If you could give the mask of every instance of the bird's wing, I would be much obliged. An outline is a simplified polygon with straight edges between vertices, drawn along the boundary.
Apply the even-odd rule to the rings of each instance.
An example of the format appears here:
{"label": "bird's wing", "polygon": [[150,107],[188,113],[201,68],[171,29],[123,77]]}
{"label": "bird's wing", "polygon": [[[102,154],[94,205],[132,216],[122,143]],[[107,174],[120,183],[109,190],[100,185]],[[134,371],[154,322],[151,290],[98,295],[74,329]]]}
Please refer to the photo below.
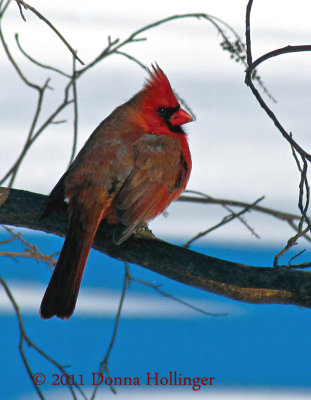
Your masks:
{"label": "bird's wing", "polygon": [[114,202],[118,221],[123,225],[123,229],[117,231],[114,239],[116,244],[120,244],[125,240],[139,227],[162,212],[175,198],[177,198],[185,186],[189,176],[189,172],[182,151],[178,145],[178,141],[164,135],[149,134],[142,137],[135,145],[134,151],[136,156],[133,170],[117,194]]}
{"label": "bird's wing", "polygon": [[129,149],[129,145],[120,133],[114,133],[104,120],[94,131],[69,168],[58,182],[50,194],[45,211],[42,218],[46,217],[54,211],[61,209],[66,209],[72,198],[79,198],[82,205],[83,201],[89,202],[91,198],[99,193],[104,192],[108,198],[114,197],[130,174],[134,165],[134,161],[132,153]]}

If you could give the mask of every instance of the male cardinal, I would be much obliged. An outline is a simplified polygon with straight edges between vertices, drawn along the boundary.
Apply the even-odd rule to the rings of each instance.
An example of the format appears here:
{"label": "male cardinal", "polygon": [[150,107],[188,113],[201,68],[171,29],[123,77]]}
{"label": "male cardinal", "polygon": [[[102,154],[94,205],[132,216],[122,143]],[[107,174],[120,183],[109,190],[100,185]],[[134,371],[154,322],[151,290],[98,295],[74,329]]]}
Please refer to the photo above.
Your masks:
{"label": "male cardinal", "polygon": [[164,211],[171,202],[178,197],[185,188],[191,171],[191,158],[186,135],[181,126],[193,120],[191,116],[181,108],[163,71],[156,65],[149,72],[150,76],[142,90],[128,101],[114,110],[93,132],[69,168],[61,178],[52,191],[43,218],[55,210],[68,206],[69,224],[67,235],[56,266],[42,301],[40,311],[41,318],[47,319],[55,315],[63,319],[69,319],[74,310],[88,255],[98,227],[102,220],[116,227],[114,233],[114,244],[119,245],[140,227]]}

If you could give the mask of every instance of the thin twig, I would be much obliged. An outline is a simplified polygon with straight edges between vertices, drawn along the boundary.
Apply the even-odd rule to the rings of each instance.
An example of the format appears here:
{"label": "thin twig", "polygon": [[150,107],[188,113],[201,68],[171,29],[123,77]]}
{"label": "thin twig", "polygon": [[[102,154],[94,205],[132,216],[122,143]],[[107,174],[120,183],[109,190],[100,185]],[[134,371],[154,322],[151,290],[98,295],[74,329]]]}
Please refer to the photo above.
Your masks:
{"label": "thin twig", "polygon": [[152,288],[157,292],[162,295],[171,299],[189,308],[199,312],[207,316],[226,316],[229,314],[227,313],[215,313],[209,312],[199,307],[194,306],[194,305],[176,297],[160,289],[160,285],[155,285],[151,283],[131,276],[130,278],[131,280],[141,284]]}
{"label": "thin twig", "polygon": [[[310,231],[311,227],[310,221],[307,215],[308,207],[309,209],[310,199],[310,187],[308,183],[307,173],[308,169],[308,165],[306,160],[303,157],[303,167],[301,175],[300,188],[300,192],[298,205],[302,215],[308,226]],[[304,195],[304,189],[305,191],[306,195],[305,205],[303,205]]]}
{"label": "thin twig", "polygon": [[[40,114],[45,91],[48,86],[49,80],[48,78],[42,87],[34,85],[28,85],[38,90],[38,99],[36,108],[34,116],[25,142],[22,150],[17,160],[1,180],[0,184],[3,184],[10,177],[9,186],[10,188],[13,184],[15,179],[19,168],[22,161],[25,156],[31,145],[33,136]],[[1,36],[1,29],[0,34]]]}
{"label": "thin twig", "polygon": [[[179,197],[178,201],[194,203],[208,204],[225,205],[243,208],[248,206],[250,203],[235,200],[206,197],[207,195],[201,192],[190,190],[185,190],[184,193],[192,193],[200,195],[202,197],[183,195]],[[274,217],[278,219],[286,221],[292,229],[296,232],[300,232],[299,228],[293,221],[297,220],[301,221],[301,215],[288,213],[277,210],[257,205],[252,208],[252,210],[266,214]],[[311,242],[311,237],[305,233],[304,238],[310,242]]]}
{"label": "thin twig", "polygon": [[[128,54],[119,50],[128,44],[135,42],[145,41],[147,39],[138,36],[152,29],[160,26],[169,22],[174,21],[181,19],[195,18],[196,19],[204,19],[208,21],[213,25],[224,40],[228,40],[228,38],[224,31],[220,26],[219,23],[223,24],[227,28],[233,33],[237,40],[240,40],[240,38],[236,32],[227,24],[225,22],[214,16],[202,13],[188,13],[186,14],[174,15],[157,21],[147,25],[135,31],[128,37],[124,40],[120,42],[119,38],[112,41],[110,37],[108,37],[108,44],[106,48],[91,62],[85,67],[79,70],[79,73],[83,73],[88,69],[92,67],[100,61],[109,56],[113,54],[120,54],[140,64],[138,60]],[[146,68],[142,65],[139,65],[144,68]]]}
{"label": "thin twig", "polygon": [[33,254],[25,252],[21,252],[5,251],[0,251],[0,256],[6,256],[12,258],[20,257],[21,258],[32,258],[37,260],[38,262],[38,258],[33,256]]}
{"label": "thin twig", "polygon": [[291,265],[295,265],[291,263],[293,262],[292,261],[302,255],[305,251],[305,249],[302,250],[298,252],[298,253],[291,257],[288,264]]}
{"label": "thin twig", "polygon": [[64,92],[65,94],[63,102],[59,105],[56,108],[37,130],[35,132],[35,129],[41,110],[44,92],[48,84],[49,80],[48,79],[39,94],[38,102],[35,113],[29,133],[27,139],[21,152],[17,160],[14,164],[1,180],[0,184],[3,184],[10,176],[9,186],[13,186],[12,185],[16,177],[18,170],[22,162],[29,150],[32,145],[36,140],[50,124],[52,124],[54,120],[63,109],[73,102],[69,98],[69,90],[73,83],[75,78],[72,78],[67,85]]}
{"label": "thin twig", "polygon": [[[38,385],[36,384],[33,373],[26,356],[24,349],[24,342],[26,342],[29,347],[31,347],[44,358],[50,362],[58,369],[64,374],[68,375],[64,367],[57,362],[36,345],[29,337],[26,333],[25,327],[23,321],[20,311],[19,307],[13,295],[5,281],[0,277],[0,282],[4,289],[13,307],[18,320],[19,328],[20,332],[19,349],[22,359],[29,377],[40,399],[44,400],[44,397]],[[87,398],[81,387],[77,384],[72,385],[69,378],[68,384],[68,388],[72,395],[73,399],[77,400],[77,397],[74,391],[74,387],[78,390],[85,400],[87,400]]]}
{"label": "thin twig", "polygon": [[[74,80],[72,82],[73,106],[74,119],[73,124],[73,142],[71,155],[69,163],[69,167],[74,159],[76,153],[78,134],[78,97],[77,92],[76,79],[72,79]],[[76,61],[74,57],[73,58],[73,67],[72,76],[75,78],[76,76]]]}
{"label": "thin twig", "polygon": [[[298,232],[302,231],[302,227],[305,220],[308,225],[310,231],[311,227],[310,220],[307,215],[308,210],[310,202],[310,189],[307,176],[308,166],[307,162],[304,157],[300,154],[303,164],[303,168],[301,165],[299,159],[293,146],[291,146],[293,156],[301,176],[299,186],[299,195],[298,206],[300,210],[302,216],[298,226]],[[303,205],[304,199],[304,191],[306,191],[306,197],[305,206]]]}
{"label": "thin twig", "polygon": [[[221,205],[222,207],[228,211],[233,215],[236,215],[235,211],[227,204],[224,202],[215,202],[215,199],[208,195],[202,192],[190,190],[187,190],[184,192],[191,193],[198,195],[202,198],[210,200],[214,200],[213,203]],[[260,239],[260,237],[255,231],[247,222],[246,220],[241,217],[238,217],[239,220],[250,232],[253,235],[258,239]],[[182,200],[182,202],[185,198],[189,198],[190,197],[184,196],[183,195]],[[244,204],[243,208],[244,207],[245,207],[249,204]],[[198,198],[193,198],[196,199]]]}
{"label": "thin twig", "polygon": [[22,54],[30,61],[36,65],[41,68],[50,70],[68,78],[72,78],[70,77],[72,76],[64,72],[59,69],[42,63],[36,60],[32,57],[22,48],[19,38],[19,34],[16,33],[15,35],[15,39],[18,47]]}
{"label": "thin twig", "polygon": [[305,229],[299,232],[288,240],[286,246],[277,254],[276,254],[273,262],[273,266],[275,267],[279,267],[278,262],[280,257],[282,256],[289,250],[294,246],[297,244],[297,240],[301,237],[305,235],[309,230],[309,229],[308,225]]}
{"label": "thin twig", "polygon": [[[25,9],[25,10],[29,9],[43,21],[52,29],[65,45],[77,60],[83,65],[84,65],[84,63],[78,56],[76,52],[71,46],[68,42],[63,36],[54,26],[51,22],[47,19],[38,11],[33,7],[28,4],[22,0],[16,0],[16,1],[19,6],[19,8],[21,4]],[[24,20],[26,20],[24,16],[22,15],[24,18]]]}
{"label": "thin twig", "polygon": [[31,87],[39,91],[39,92],[42,90],[40,86],[33,83],[28,80],[22,72],[20,68],[13,57],[11,53],[3,35],[3,32],[0,26],[0,39],[4,48],[5,52],[11,63],[14,68],[20,77],[24,82],[27,86]]}
{"label": "thin twig", "polygon": [[189,248],[190,244],[202,237],[224,225],[230,222],[234,219],[237,218],[242,215],[248,211],[252,209],[253,205],[254,206],[264,199],[264,196],[262,196],[253,203],[246,207],[238,213],[236,214],[232,214],[232,213],[224,217],[220,222],[208,229],[202,232],[200,232],[192,238],[185,243],[183,247],[188,248]]}
{"label": "thin twig", "polygon": [[[206,198],[201,197],[201,198],[183,195],[179,197],[178,201],[187,202],[199,203],[206,204],[214,204],[234,206],[238,207],[242,207],[244,208],[251,204],[246,202],[236,200],[215,198],[214,197]],[[301,217],[297,214],[286,213],[279,210],[269,208],[258,205],[253,206],[253,210],[274,216],[276,218],[288,221],[296,220],[300,220]],[[187,190],[183,193],[199,193],[198,191]]]}
{"label": "thin twig", "polygon": [[23,13],[23,10],[19,1],[17,1],[18,9],[19,7],[20,14],[23,20],[26,22],[26,19]]}
{"label": "thin twig", "polygon": [[43,254],[38,250],[37,246],[25,240],[22,236],[20,232],[16,233],[13,229],[5,225],[1,225],[4,229],[8,231],[12,236],[7,242],[17,239],[26,246],[25,252],[21,252],[1,251],[0,256],[8,256],[14,259],[17,257],[30,258],[34,259],[38,262],[43,261],[48,264],[51,268],[56,265],[56,260],[53,258],[60,253],[58,252],[48,255]]}
{"label": "thin twig", "polygon": [[[108,377],[110,376],[108,364],[109,359],[112,349],[114,345],[119,325],[120,318],[123,305],[126,291],[130,278],[129,270],[129,266],[127,262],[125,262],[125,270],[123,286],[117,313],[116,315],[114,327],[111,339],[106,353],[104,359],[100,363],[99,372],[103,374],[106,372]],[[96,385],[92,394],[90,400],[94,400],[98,389],[100,385]],[[116,395],[116,391],[112,384],[110,386],[111,391]]]}
{"label": "thin twig", "polygon": [[285,267],[295,269],[303,269],[310,268],[311,266],[311,262],[307,262],[305,263],[297,264],[281,265],[279,266],[281,267]]}
{"label": "thin twig", "polygon": [[147,66],[139,60],[133,56],[125,52],[118,50],[117,49],[114,53],[114,54],[121,55],[127,58],[132,61],[133,61],[146,71],[147,70],[148,70]]}
{"label": "thin twig", "polygon": [[11,2],[11,0],[7,0],[6,4],[2,7],[3,1],[1,1],[0,8],[0,19],[2,18],[8,7]]}
{"label": "thin twig", "polygon": [[252,71],[258,67],[261,63],[273,57],[279,56],[280,55],[292,53],[301,52],[311,51],[311,45],[289,45],[282,48],[277,49],[267,53],[260,57],[255,60],[251,65],[251,69]]}
{"label": "thin twig", "polygon": [[258,91],[255,87],[252,81],[252,73],[254,69],[253,67],[252,56],[251,37],[250,18],[253,0],[249,0],[247,5],[246,14],[246,43],[247,63],[248,65],[245,76],[245,82],[250,88],[260,105],[265,111],[282,135],[295,149],[300,155],[305,157],[309,161],[311,161],[311,155],[304,150],[292,137],[290,134],[288,134],[275,115],[272,111],[267,105]]}
{"label": "thin twig", "polygon": [[[299,232],[301,232],[301,222],[303,217],[301,217],[298,225],[297,225],[291,221],[287,221],[290,227],[298,233]],[[303,237],[305,239],[309,242],[311,242],[311,236],[306,233]]]}
{"label": "thin twig", "polygon": [[12,237],[6,240],[0,241],[0,246],[3,245],[11,243],[14,239],[15,241],[15,237],[13,235]]}

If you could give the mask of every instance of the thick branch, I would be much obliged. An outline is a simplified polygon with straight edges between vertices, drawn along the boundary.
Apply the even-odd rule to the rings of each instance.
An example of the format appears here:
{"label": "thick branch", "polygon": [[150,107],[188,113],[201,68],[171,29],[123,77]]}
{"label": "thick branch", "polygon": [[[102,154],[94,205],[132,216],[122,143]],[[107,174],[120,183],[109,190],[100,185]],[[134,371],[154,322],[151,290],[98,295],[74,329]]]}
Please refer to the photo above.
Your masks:
{"label": "thick branch", "polygon": [[[111,241],[112,229],[106,226],[101,226],[96,236],[93,247],[117,259],[136,264],[175,280],[198,288],[238,300],[253,303],[268,303],[291,304],[311,308],[311,274],[307,271],[300,271],[284,268],[256,267],[248,266],[207,256],[155,239],[131,238],[119,246],[114,246]],[[47,197],[43,195],[14,189],[0,188],[0,223],[33,229],[64,236],[66,231],[66,216],[62,213],[57,213],[40,222],[40,216],[43,211]]]}

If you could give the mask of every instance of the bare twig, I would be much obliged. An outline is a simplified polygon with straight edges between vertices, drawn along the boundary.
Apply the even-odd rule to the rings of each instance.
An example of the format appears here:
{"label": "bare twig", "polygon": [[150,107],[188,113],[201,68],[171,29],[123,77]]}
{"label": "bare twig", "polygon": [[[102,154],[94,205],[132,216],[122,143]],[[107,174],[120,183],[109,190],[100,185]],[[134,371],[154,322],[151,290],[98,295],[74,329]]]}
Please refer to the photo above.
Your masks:
{"label": "bare twig", "polygon": [[293,269],[300,269],[311,268],[311,262],[305,262],[307,263],[295,264],[284,265],[280,265],[280,267],[289,267]]}
{"label": "bare twig", "polygon": [[297,240],[301,237],[305,235],[309,230],[309,227],[308,227],[302,231],[299,232],[295,235],[289,239],[285,247],[276,255],[274,259],[273,264],[274,267],[278,267],[279,266],[278,263],[280,257],[284,255],[284,254],[294,246],[297,244]]}
{"label": "bare twig", "polygon": [[119,55],[121,55],[125,57],[139,65],[142,69],[146,70],[148,69],[147,66],[135,57],[123,51],[117,50],[114,53],[114,54]]}
{"label": "bare twig", "polygon": [[292,264],[292,261],[302,255],[305,251],[305,249],[302,250],[298,252],[298,253],[291,257],[288,264],[292,266],[295,264]]}
{"label": "bare twig", "polygon": [[[0,282],[4,289],[13,307],[18,320],[19,328],[20,332],[19,349],[20,354],[29,377],[40,399],[44,400],[43,394],[36,382],[31,368],[24,350],[24,343],[26,342],[28,346],[32,348],[39,354],[44,358],[54,365],[60,372],[69,376],[64,367],[47,354],[34,343],[29,337],[26,333],[25,327],[23,321],[20,311],[19,307],[13,295],[5,281],[0,277]],[[76,384],[72,385],[70,379],[68,381],[68,387],[74,400],[78,400],[74,390],[74,386],[78,390],[85,400],[87,400],[87,398],[80,386]]]}
{"label": "bare twig", "polygon": [[149,282],[136,278],[131,275],[130,280],[136,282],[154,289],[154,290],[160,294],[177,302],[189,308],[194,310],[207,316],[226,316],[229,314],[227,313],[215,313],[209,312],[199,307],[194,306],[194,305],[176,297],[166,292],[161,289],[160,288],[161,285],[155,285]]}
{"label": "bare twig", "polygon": [[[30,10],[49,26],[56,34],[61,40],[73,55],[83,66],[84,62],[77,56],[76,52],[71,46],[68,42],[63,36],[47,18],[46,18],[38,11],[33,7],[27,3],[22,0],[16,0],[17,3],[21,11],[21,7],[22,5],[25,9],[25,10],[29,9]],[[21,12],[23,18],[26,22],[26,20],[24,16]]]}
{"label": "bare twig", "polygon": [[[5,251],[0,251],[0,256],[6,256],[14,259],[15,258],[17,257],[22,258],[30,258],[35,259],[38,261],[39,261],[38,257],[33,255],[33,254],[25,252],[21,252]],[[47,257],[46,259],[45,257],[44,261],[48,261]],[[43,261],[43,258],[42,259]]]}
{"label": "bare twig", "polygon": [[9,5],[11,2],[11,0],[7,0],[4,6],[3,7],[4,0],[1,0],[0,5],[0,19],[2,18]]}
{"label": "bare twig", "polygon": [[295,46],[291,45],[289,45],[282,48],[277,49],[265,54],[257,59],[252,63],[252,71],[258,67],[261,63],[269,59],[280,55],[298,52],[302,52],[311,51],[311,45],[299,45]]}
{"label": "bare twig", "polygon": [[4,48],[5,52],[11,63],[14,68],[20,77],[24,82],[27,86],[32,87],[32,88],[38,90],[39,92],[43,89],[40,86],[33,83],[28,80],[22,72],[20,68],[14,58],[11,53],[4,37],[3,32],[0,25],[0,39]]}
{"label": "bare twig", "polygon": [[242,210],[238,213],[234,213],[234,214],[231,213],[223,218],[220,222],[208,229],[202,232],[200,232],[192,238],[185,243],[183,247],[188,248],[189,248],[190,244],[202,237],[224,225],[236,218],[240,217],[242,215],[246,212],[252,209],[253,205],[254,206],[264,199],[264,196],[262,196],[253,203],[249,205]]}
{"label": "bare twig", "polygon": [[4,176],[1,180],[0,184],[3,184],[10,177],[9,186],[12,186],[16,177],[18,170],[22,162],[30,148],[35,141],[44,131],[48,126],[54,122],[54,118],[56,118],[63,109],[73,102],[69,98],[69,90],[73,83],[74,79],[73,77],[67,85],[65,89],[65,94],[63,102],[59,105],[56,108],[37,130],[35,130],[37,126],[37,122],[40,114],[44,93],[49,81],[48,79],[45,84],[39,92],[38,102],[33,120],[30,128],[29,133],[23,148],[17,160],[10,169]]}
{"label": "bare twig", "polygon": [[[249,206],[250,203],[229,199],[223,199],[208,197],[204,197],[188,196],[187,194],[179,197],[178,201],[194,203],[209,204],[225,205],[243,208]],[[252,209],[252,210],[266,214],[274,217],[278,219],[286,221],[289,225],[294,231],[299,232],[299,227],[293,222],[296,220],[301,221],[301,215],[284,212],[279,210],[261,206],[256,204]],[[303,237],[311,243],[311,237],[306,233]],[[199,194],[200,192],[189,190],[187,190],[183,193],[194,193]]]}
{"label": "bare twig", "polygon": [[25,51],[21,45],[19,38],[19,34],[16,33],[15,35],[15,39],[18,47],[22,54],[30,61],[37,66],[41,68],[50,70],[68,78],[72,78],[70,77],[72,76],[64,72],[59,69],[42,63],[36,60],[32,57]]}
{"label": "bare twig", "polygon": [[0,242],[0,246],[11,243],[14,239],[15,241],[15,237],[13,235],[12,237],[6,240],[4,240]]}
{"label": "bare twig", "polygon": [[38,250],[37,246],[25,240],[20,233],[21,232],[16,233],[13,229],[4,225],[0,225],[13,236],[8,240],[3,242],[9,242],[16,239],[23,243],[26,247],[25,252],[21,252],[3,251],[0,252],[0,256],[8,256],[14,259],[17,257],[26,258],[30,258],[34,259],[38,262],[43,261],[47,263],[50,268],[56,265],[56,260],[53,258],[60,253],[59,252],[48,255],[43,254]]}
{"label": "bare twig", "polygon": [[[227,204],[224,202],[217,202],[216,199],[215,199],[208,195],[202,192],[190,190],[187,190],[183,193],[190,193],[195,194],[200,196],[200,198],[211,200],[214,204],[218,204],[228,211],[233,215],[236,215],[235,211]],[[253,235],[258,239],[260,239],[260,237],[255,231],[247,222],[245,219],[240,216],[237,216],[238,219],[250,232]],[[184,199],[188,199],[191,203],[193,199],[198,199],[197,197],[189,199],[189,196],[183,196],[178,199],[181,201],[187,201]],[[244,207],[246,207],[250,204],[244,204]],[[207,204],[207,202],[204,203]]]}
{"label": "bare twig", "polygon": [[254,70],[252,56],[250,18],[253,0],[249,0],[247,5],[246,14],[246,44],[247,62],[248,66],[246,71],[245,80],[246,85],[249,86],[255,97],[261,106],[265,111],[283,136],[294,148],[300,155],[305,157],[310,163],[311,160],[311,155],[304,150],[292,137],[284,128],[279,121],[276,116],[272,111],[267,105],[258,91],[255,87],[252,81],[252,75]]}
{"label": "bare twig", "polygon": [[[75,156],[77,147],[78,131],[78,100],[77,91],[76,80],[77,79],[73,79],[72,84],[73,104],[74,117],[73,128],[73,142],[71,155],[69,163],[69,167],[70,166]],[[76,76],[76,60],[73,56],[73,67],[72,76],[75,78]]]}
{"label": "bare twig", "polygon": [[18,9],[19,7],[20,14],[23,20],[26,22],[26,19],[23,13],[23,10],[19,1],[17,1]]}
{"label": "bare twig", "polygon": [[[242,208],[246,207],[250,205],[250,203],[245,202],[237,200],[216,198],[214,197],[196,197],[192,196],[182,195],[177,201],[196,203],[209,204],[215,204],[233,206]],[[297,214],[293,214],[270,208],[259,205],[253,205],[252,209],[275,217],[282,220],[289,221],[296,220],[300,220],[301,216]],[[183,193],[198,193],[197,191],[187,190]]]}
{"label": "bare twig", "polygon": [[[20,154],[17,160],[1,180],[0,184],[3,184],[10,177],[9,184],[10,188],[13,184],[15,179],[20,165],[29,149],[32,143],[33,136],[39,117],[45,92],[48,86],[49,78],[42,87],[36,87],[38,91],[38,99],[36,109],[29,131],[26,141]],[[34,87],[30,85],[28,86]],[[1,37],[1,32],[0,35]]]}
{"label": "bare twig", "polygon": [[[126,291],[128,284],[130,280],[129,266],[127,262],[125,262],[125,272],[122,292],[115,320],[115,323],[111,339],[106,353],[104,358],[100,364],[99,372],[103,374],[106,373],[109,378],[110,376],[109,368],[108,364],[110,355],[115,342],[116,337],[119,325],[120,318],[125,296]],[[90,400],[94,400],[99,386],[97,384],[91,396]],[[116,391],[111,383],[110,388],[113,393],[116,393]]]}
{"label": "bare twig", "polygon": [[[310,201],[310,188],[308,182],[307,175],[308,165],[306,160],[304,156],[300,155],[303,163],[303,168],[301,165],[299,159],[295,150],[292,145],[292,154],[296,163],[298,169],[300,173],[301,177],[299,185],[299,195],[298,206],[300,210],[302,216],[298,227],[300,232],[302,230],[303,222],[306,221],[309,227],[309,231],[311,229],[311,225],[307,213],[309,207]],[[306,192],[306,197],[305,206],[303,205],[304,199],[304,189]]]}

